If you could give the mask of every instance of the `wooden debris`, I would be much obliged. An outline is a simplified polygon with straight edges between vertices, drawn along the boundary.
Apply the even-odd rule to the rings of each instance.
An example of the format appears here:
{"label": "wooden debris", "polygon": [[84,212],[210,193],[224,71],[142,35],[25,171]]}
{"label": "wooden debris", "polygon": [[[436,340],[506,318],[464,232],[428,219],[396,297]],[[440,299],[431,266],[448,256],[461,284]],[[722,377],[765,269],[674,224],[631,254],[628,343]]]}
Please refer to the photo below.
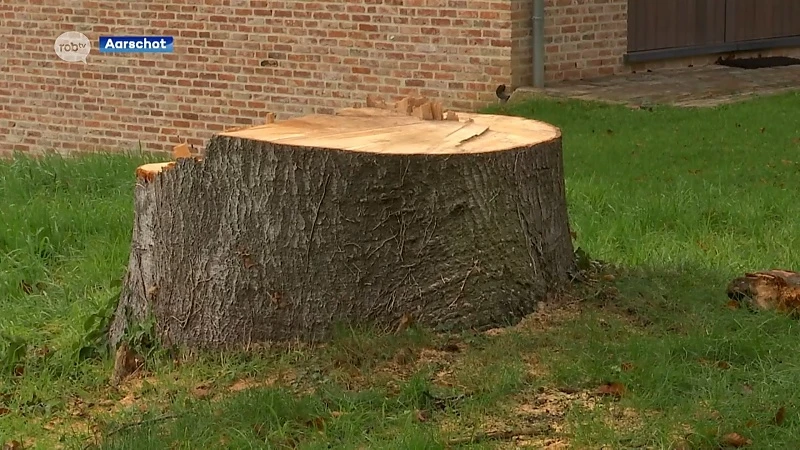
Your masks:
{"label": "wooden debris", "polygon": [[173,147],[173,155],[174,159],[187,158],[191,157],[191,153],[189,147],[186,143],[182,143]]}
{"label": "wooden debris", "polygon": [[434,102],[430,104],[432,109],[433,120],[443,120],[443,107],[441,103],[439,102]]}
{"label": "wooden debris", "polygon": [[115,363],[111,378],[111,385],[114,387],[118,386],[123,380],[141,368],[144,362],[141,356],[140,356],[126,343],[122,343],[117,350],[115,357]]}
{"label": "wooden debris", "polygon": [[414,108],[412,115],[423,120],[433,120],[434,116],[433,117],[432,107],[430,101],[423,104]]}
{"label": "wooden debris", "polygon": [[390,105],[382,98],[373,94],[367,94],[366,107],[369,108],[392,111],[403,115],[407,115],[419,118],[423,120],[435,120],[439,121],[443,120],[458,121],[457,113],[450,111],[445,112],[441,102],[430,100],[424,97],[408,96]]}
{"label": "wooden debris", "polygon": [[404,114],[408,114],[412,111],[411,108],[409,98],[405,98],[395,103],[395,107],[394,109],[399,113]]}
{"label": "wooden debris", "polygon": [[372,94],[368,94],[366,101],[366,106],[372,108],[388,109],[388,107],[384,99],[378,96]]}
{"label": "wooden debris", "polygon": [[743,277],[739,277],[731,281],[727,288],[727,295],[730,300],[743,304],[754,310],[775,310],[800,317],[800,273],[786,270],[773,269],[771,270],[752,273],[745,273]]}

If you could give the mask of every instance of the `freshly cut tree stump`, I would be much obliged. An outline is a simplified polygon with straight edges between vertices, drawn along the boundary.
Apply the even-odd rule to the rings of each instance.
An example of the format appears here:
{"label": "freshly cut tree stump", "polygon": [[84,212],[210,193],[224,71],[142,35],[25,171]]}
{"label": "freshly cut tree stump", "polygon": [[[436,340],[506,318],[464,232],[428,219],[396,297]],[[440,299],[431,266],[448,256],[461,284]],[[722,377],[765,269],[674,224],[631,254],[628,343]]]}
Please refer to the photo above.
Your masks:
{"label": "freshly cut tree stump", "polygon": [[204,160],[184,158],[174,162],[142,166],[137,171],[134,226],[129,266],[110,334],[115,346],[130,326],[152,318],[163,344],[205,349],[240,347],[259,342],[299,340],[317,342],[329,338],[336,325],[369,325],[388,331],[409,320],[442,332],[510,325],[534,310],[537,303],[563,285],[574,262],[566,206],[560,130],[548,124],[514,117],[444,112],[434,104],[438,121],[376,108],[347,109],[333,115],[314,115],[218,134],[210,140]]}

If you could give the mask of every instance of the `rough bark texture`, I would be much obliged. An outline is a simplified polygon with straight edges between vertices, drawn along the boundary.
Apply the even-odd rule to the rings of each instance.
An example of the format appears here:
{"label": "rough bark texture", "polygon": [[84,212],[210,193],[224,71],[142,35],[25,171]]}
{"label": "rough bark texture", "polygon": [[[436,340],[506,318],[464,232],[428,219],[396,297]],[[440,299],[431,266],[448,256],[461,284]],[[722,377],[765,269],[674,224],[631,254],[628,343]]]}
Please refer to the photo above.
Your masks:
{"label": "rough bark texture", "polygon": [[135,190],[135,221],[129,267],[110,337],[116,345],[126,327],[152,314],[159,335],[165,343],[198,348],[219,348],[266,341],[317,341],[329,338],[334,324],[369,325],[389,329],[408,313],[420,324],[439,330],[481,329],[513,323],[533,311],[537,302],[565,281],[574,260],[566,206],[560,137],[533,146],[486,153],[422,155],[385,154],[277,145],[272,143],[220,135],[212,138],[204,161],[185,159],[148,181],[140,180]]}

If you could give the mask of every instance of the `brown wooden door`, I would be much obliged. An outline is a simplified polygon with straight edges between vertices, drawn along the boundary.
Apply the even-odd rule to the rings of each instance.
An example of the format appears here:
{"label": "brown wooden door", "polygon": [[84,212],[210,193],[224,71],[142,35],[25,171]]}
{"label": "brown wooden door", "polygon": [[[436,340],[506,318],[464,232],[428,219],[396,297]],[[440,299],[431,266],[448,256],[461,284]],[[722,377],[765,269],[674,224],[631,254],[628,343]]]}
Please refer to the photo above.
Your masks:
{"label": "brown wooden door", "polygon": [[[800,37],[800,0],[628,0],[628,52],[632,53],[657,50],[692,49],[694,54],[701,54],[703,48],[719,50],[724,47],[733,49],[737,43],[759,40],[793,37]],[[768,48],[767,42],[762,48]]]}
{"label": "brown wooden door", "polygon": [[726,42],[739,42],[751,40],[777,38],[783,37],[800,36],[800,0],[727,0],[726,13]]}
{"label": "brown wooden door", "polygon": [[725,42],[726,22],[726,0],[628,0],[628,48],[629,52],[721,44]]}

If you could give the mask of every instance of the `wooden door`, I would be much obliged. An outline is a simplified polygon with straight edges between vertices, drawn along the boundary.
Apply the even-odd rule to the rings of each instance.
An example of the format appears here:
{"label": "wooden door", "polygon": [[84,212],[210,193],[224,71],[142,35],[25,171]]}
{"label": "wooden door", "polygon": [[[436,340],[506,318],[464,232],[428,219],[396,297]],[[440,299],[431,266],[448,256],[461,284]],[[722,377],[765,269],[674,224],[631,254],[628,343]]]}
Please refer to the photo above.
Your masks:
{"label": "wooden door", "polygon": [[628,0],[628,52],[632,52],[712,45],[725,43],[726,23],[726,0]]}
{"label": "wooden door", "polygon": [[800,36],[800,0],[727,0],[726,11],[726,42],[740,42],[754,40]]}

